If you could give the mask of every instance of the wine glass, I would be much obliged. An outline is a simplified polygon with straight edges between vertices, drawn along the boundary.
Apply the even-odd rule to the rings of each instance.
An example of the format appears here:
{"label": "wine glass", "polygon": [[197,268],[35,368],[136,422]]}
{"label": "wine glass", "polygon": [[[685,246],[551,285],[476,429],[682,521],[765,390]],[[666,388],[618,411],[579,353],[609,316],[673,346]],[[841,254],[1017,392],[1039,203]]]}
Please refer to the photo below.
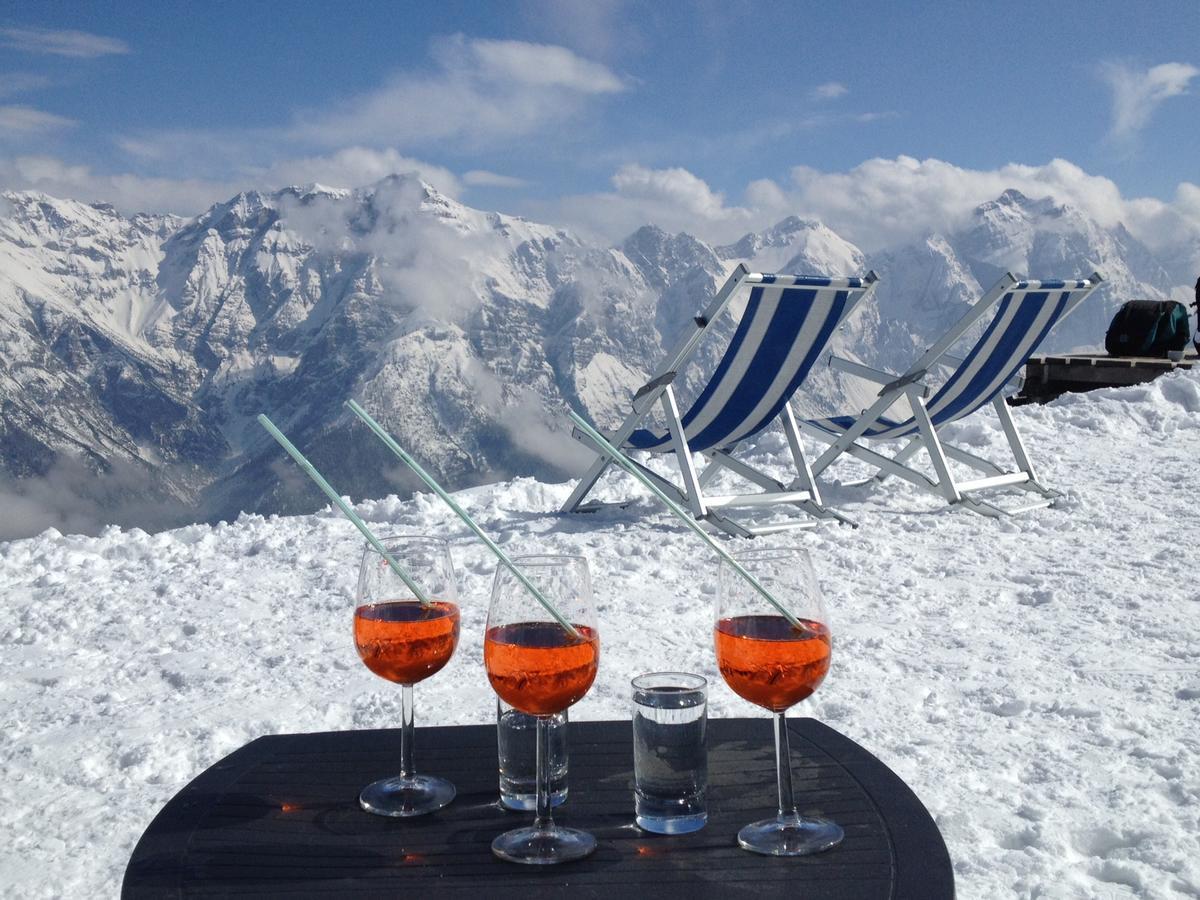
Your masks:
{"label": "wine glass", "polygon": [[413,767],[414,712],[413,685],[435,674],[447,664],[459,641],[460,621],[456,580],[447,542],[439,538],[426,536],[385,537],[381,542],[387,552],[414,581],[431,602],[424,606],[376,549],[368,543],[360,565],[354,616],[355,645],[365,665],[378,676],[401,685],[402,713],[400,773],[365,786],[359,797],[360,806],[369,813],[393,817],[409,817],[427,814],[447,805],[455,797],[455,785],[440,777],[415,774]]}
{"label": "wine glass", "polygon": [[506,567],[498,568],[494,583],[486,628],[484,659],[490,683],[498,696],[512,707],[536,717],[537,752],[536,813],[534,824],[499,835],[492,843],[493,853],[501,859],[522,864],[552,864],[585,857],[596,848],[595,838],[584,831],[556,826],[551,817],[549,746],[551,718],[584,697],[596,677],[599,657],[599,639],[586,560],[576,556],[528,556],[515,558],[514,563],[565,620],[560,623]]}
{"label": "wine glass", "polygon": [[741,697],[774,713],[779,805],[777,816],[747,825],[738,832],[738,843],[746,850],[771,856],[800,856],[832,848],[844,838],[843,829],[829,820],[800,816],[793,800],[788,733],[785,718],[787,709],[812,694],[824,679],[830,667],[831,634],[819,586],[807,551],[796,548],[750,550],[736,559],[797,620],[793,624],[727,562],[722,561],[719,572],[714,635],[719,672],[731,689]]}

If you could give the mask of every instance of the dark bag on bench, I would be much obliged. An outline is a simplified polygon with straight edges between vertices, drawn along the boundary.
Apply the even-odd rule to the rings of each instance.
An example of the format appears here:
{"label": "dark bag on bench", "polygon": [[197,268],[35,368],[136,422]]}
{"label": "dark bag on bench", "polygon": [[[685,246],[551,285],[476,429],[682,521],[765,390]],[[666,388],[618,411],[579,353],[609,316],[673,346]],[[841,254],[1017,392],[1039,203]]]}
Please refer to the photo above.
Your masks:
{"label": "dark bag on bench", "polygon": [[1105,337],[1105,347],[1110,356],[1135,357],[1165,357],[1169,351],[1184,349],[1190,336],[1190,329],[1187,311],[1183,304],[1173,301],[1129,301],[1122,305],[1114,317]]}

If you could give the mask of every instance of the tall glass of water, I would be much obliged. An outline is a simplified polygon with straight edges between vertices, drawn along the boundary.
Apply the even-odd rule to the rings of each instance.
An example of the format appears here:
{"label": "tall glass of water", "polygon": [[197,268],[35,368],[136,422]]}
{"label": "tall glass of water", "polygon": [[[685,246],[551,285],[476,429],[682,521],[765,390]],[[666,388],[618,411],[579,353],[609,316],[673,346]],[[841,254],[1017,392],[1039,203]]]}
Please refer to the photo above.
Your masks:
{"label": "tall glass of water", "polygon": [[644,830],[665,834],[680,834],[700,830],[707,822],[706,678],[694,674],[665,672],[641,675],[632,680],[635,807],[637,824]]}
{"label": "tall glass of water", "polygon": [[[530,811],[536,809],[536,735],[537,717],[514,708],[497,697],[497,730],[500,804],[510,810]],[[568,709],[548,717],[550,798],[551,806],[555,808],[566,801],[568,790],[568,755],[566,735]]]}

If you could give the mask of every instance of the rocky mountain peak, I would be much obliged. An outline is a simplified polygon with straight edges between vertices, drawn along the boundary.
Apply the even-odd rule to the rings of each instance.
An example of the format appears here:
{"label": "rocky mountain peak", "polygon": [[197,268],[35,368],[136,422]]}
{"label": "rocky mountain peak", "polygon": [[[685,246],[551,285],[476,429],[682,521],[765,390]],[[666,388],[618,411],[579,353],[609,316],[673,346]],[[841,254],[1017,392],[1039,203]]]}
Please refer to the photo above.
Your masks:
{"label": "rocky mountain peak", "polygon": [[654,225],[647,225],[638,229],[621,244],[621,250],[650,286],[658,290],[665,290],[680,276],[697,268],[718,273],[721,269],[718,258],[710,246],[684,232],[671,235]]}

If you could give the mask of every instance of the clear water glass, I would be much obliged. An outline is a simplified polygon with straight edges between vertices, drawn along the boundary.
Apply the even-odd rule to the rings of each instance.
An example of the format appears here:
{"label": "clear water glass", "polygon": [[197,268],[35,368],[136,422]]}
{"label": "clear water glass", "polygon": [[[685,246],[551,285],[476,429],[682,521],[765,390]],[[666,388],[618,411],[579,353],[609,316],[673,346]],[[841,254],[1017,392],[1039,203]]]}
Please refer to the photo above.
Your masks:
{"label": "clear water glass", "polygon": [[661,834],[689,833],[703,828],[707,820],[706,794],[708,781],[706,740],[707,680],[701,676],[687,673],[664,672],[644,674],[633,679],[633,731],[636,822],[642,829]]}
{"label": "clear water glass", "polygon": [[[536,807],[536,786],[537,717],[520,711],[497,697],[497,730],[500,804],[507,809],[521,811],[533,811]],[[557,807],[566,801],[568,793],[567,709],[548,718],[550,801],[552,807]]]}

